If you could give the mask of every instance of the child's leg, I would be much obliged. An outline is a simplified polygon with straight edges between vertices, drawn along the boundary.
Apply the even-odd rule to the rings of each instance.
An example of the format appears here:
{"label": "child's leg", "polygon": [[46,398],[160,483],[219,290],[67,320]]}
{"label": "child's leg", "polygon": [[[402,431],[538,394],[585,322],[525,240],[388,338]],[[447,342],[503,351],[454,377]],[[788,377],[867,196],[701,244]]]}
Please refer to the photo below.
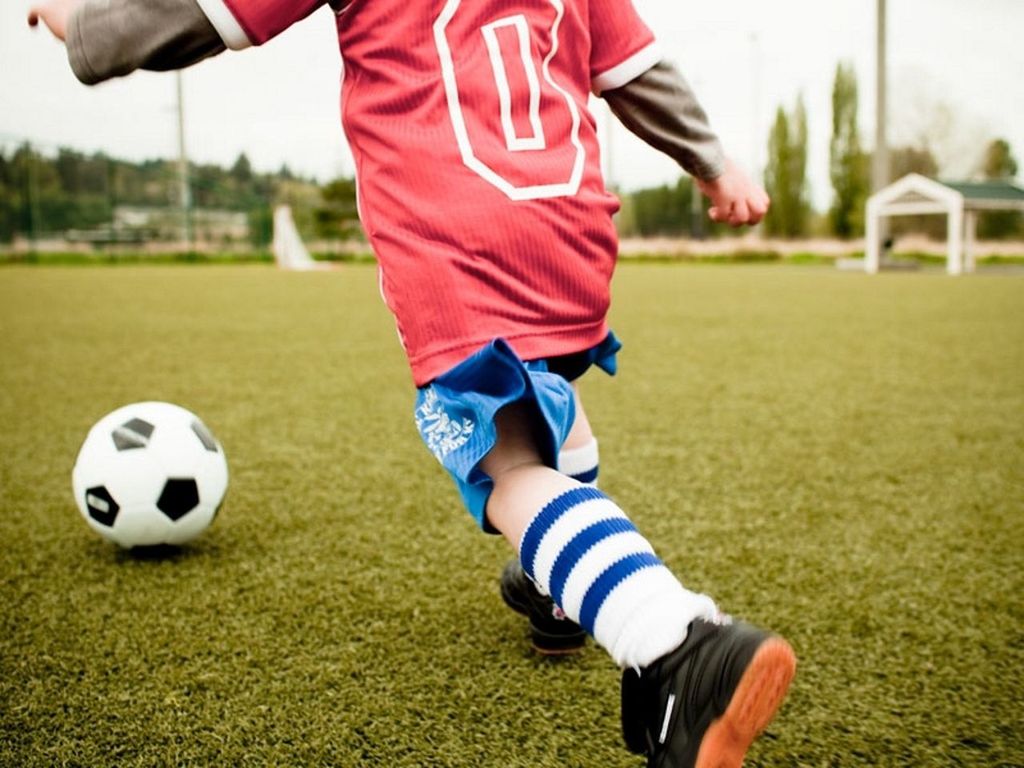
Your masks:
{"label": "child's leg", "polygon": [[[577,652],[585,646],[586,634],[578,624],[568,618],[546,593],[540,592],[524,571],[517,557],[507,564],[502,573],[500,583],[502,597],[508,606],[529,619],[532,643],[535,650],[545,655],[563,655]],[[575,419],[558,455],[557,464],[559,472],[583,483],[596,486],[598,474],[598,448],[580,398],[578,385],[573,383]],[[527,436],[521,436],[528,445],[509,451],[512,456],[520,455],[532,462],[535,458]],[[510,435],[510,443],[515,438]]]}
{"label": "child's leg", "polygon": [[545,466],[536,447],[529,407],[520,401],[503,409],[496,415],[498,438],[496,445],[481,463],[481,468],[495,483],[487,504],[487,516],[492,526],[502,533],[517,552],[523,533],[535,514],[554,496],[580,486],[579,482]]}
{"label": "child's leg", "polygon": [[573,382],[575,405],[575,420],[558,457],[558,471],[583,483],[597,485],[599,462],[598,443],[594,435],[581,400],[578,382]]}
{"label": "child's leg", "polygon": [[[507,568],[500,585],[507,604],[530,618],[536,646],[549,652],[566,652],[582,646],[582,626],[623,666],[622,727],[628,749],[648,754],[650,765],[739,768],[747,748],[781,703],[795,666],[793,652],[783,640],[748,625],[719,616],[711,599],[683,589],[618,507],[598,490],[552,468],[564,468],[558,454],[571,430],[568,421],[573,396],[562,373],[522,362],[499,338],[417,393],[416,424],[427,446],[455,478],[468,509],[485,531],[490,526],[502,532],[519,554],[520,568]],[[592,436],[584,415],[577,423],[570,450],[582,448]],[[553,607],[573,621],[557,627]],[[606,354],[602,367],[611,374],[615,367]],[[550,621],[540,621],[546,609]]]}
{"label": "child's leg", "polygon": [[755,627],[721,617],[710,598],[684,590],[614,503],[599,491],[543,465],[535,437],[531,407],[521,401],[506,407],[496,414],[497,442],[480,466],[494,481],[486,509],[487,517],[519,553],[524,570],[570,619],[584,627],[625,669],[622,682],[622,728],[628,749],[648,755],[650,765],[694,766],[698,768],[739,768],[751,743],[772,718],[783,699],[795,669],[795,656],[785,641]]}
{"label": "child's leg", "polygon": [[489,523],[502,533],[519,553],[524,569],[545,593],[550,594],[570,618],[581,625],[607,649],[620,666],[644,667],[680,645],[692,619],[713,617],[717,610],[709,597],[686,591],[655,555],[647,541],[638,533],[620,509],[600,492],[544,465],[536,445],[531,406],[520,402],[504,408],[496,417],[499,440],[480,466],[495,483],[486,507]]}

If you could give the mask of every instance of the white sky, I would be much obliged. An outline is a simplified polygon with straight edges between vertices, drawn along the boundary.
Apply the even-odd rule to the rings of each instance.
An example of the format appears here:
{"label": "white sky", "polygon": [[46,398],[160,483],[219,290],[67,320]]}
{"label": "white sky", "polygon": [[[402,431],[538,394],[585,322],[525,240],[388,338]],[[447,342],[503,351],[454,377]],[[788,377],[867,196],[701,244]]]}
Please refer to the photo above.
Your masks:
{"label": "white sky", "polygon": [[[736,0],[700,3],[677,0],[635,0],[637,7],[696,90],[732,157],[759,175],[774,110],[782,103],[789,109],[802,91],[809,112],[810,146],[809,171],[815,205],[827,207],[830,194],[827,169],[831,114],[830,97],[836,62],[851,60],[859,77],[863,143],[873,143],[875,0]],[[1024,166],[1024,0],[889,0],[890,140],[903,142],[930,132],[948,176],[967,174],[987,139],[1005,137]],[[339,125],[339,58],[331,13],[324,9],[261,48],[222,55],[186,71],[187,144],[193,161],[229,164],[244,150],[258,170],[275,170],[285,162],[293,171],[323,179],[352,172],[352,162]],[[135,160],[176,156],[175,81],[171,74],[142,73],[91,88],[79,84],[70,72],[61,46],[40,30],[32,31],[23,23],[29,0],[4,0],[0,5],[0,146],[28,138],[47,148],[69,146]],[[602,132],[610,147],[610,177],[626,190],[676,180],[678,167],[615,125]],[[599,104],[600,120],[608,118]]]}

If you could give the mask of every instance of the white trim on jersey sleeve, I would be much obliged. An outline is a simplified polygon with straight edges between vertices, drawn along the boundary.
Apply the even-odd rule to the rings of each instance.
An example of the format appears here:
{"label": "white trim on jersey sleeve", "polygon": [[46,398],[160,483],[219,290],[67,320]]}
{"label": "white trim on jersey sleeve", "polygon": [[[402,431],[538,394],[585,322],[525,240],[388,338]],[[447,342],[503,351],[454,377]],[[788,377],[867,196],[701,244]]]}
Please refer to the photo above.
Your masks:
{"label": "white trim on jersey sleeve", "polygon": [[612,68],[598,74],[592,79],[592,90],[597,96],[605,91],[615,89],[625,85],[657,64],[664,58],[660,46],[654,41]]}
{"label": "white trim on jersey sleeve", "polygon": [[233,50],[240,50],[251,46],[252,42],[231,11],[223,0],[196,0],[199,6],[219,35],[226,46]]}

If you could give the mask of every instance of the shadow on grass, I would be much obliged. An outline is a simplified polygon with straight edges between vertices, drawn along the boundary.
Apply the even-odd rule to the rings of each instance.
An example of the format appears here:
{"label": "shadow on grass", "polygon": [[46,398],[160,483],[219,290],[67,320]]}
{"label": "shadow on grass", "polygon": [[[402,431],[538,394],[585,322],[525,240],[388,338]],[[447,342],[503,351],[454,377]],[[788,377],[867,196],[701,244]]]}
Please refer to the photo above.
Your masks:
{"label": "shadow on grass", "polygon": [[160,544],[147,546],[138,546],[121,552],[123,559],[146,562],[151,561],[173,561],[182,559],[188,555],[188,550],[184,547],[179,545]]}
{"label": "shadow on grass", "polygon": [[172,563],[205,558],[215,554],[216,548],[208,544],[192,544],[184,545],[159,544],[146,546],[138,546],[127,549],[118,547],[115,551],[114,560],[119,563],[131,562],[136,563]]}

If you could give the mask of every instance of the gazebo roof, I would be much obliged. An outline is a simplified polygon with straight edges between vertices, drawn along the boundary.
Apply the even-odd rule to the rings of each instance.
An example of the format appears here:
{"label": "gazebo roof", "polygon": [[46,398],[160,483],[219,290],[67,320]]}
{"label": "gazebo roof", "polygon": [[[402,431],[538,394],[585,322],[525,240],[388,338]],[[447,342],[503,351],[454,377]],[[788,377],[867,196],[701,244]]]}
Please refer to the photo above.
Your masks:
{"label": "gazebo roof", "polygon": [[893,215],[934,212],[938,213],[955,206],[967,211],[990,210],[1024,210],[1024,189],[1011,182],[995,181],[974,182],[968,181],[939,181],[912,173],[892,183],[872,196],[873,204],[879,206],[882,215]]}
{"label": "gazebo roof", "polygon": [[991,201],[1003,201],[1012,203],[1024,202],[1024,189],[1011,182],[1002,181],[967,182],[963,181],[940,181],[939,183],[951,188],[963,195],[967,202],[978,200]]}

